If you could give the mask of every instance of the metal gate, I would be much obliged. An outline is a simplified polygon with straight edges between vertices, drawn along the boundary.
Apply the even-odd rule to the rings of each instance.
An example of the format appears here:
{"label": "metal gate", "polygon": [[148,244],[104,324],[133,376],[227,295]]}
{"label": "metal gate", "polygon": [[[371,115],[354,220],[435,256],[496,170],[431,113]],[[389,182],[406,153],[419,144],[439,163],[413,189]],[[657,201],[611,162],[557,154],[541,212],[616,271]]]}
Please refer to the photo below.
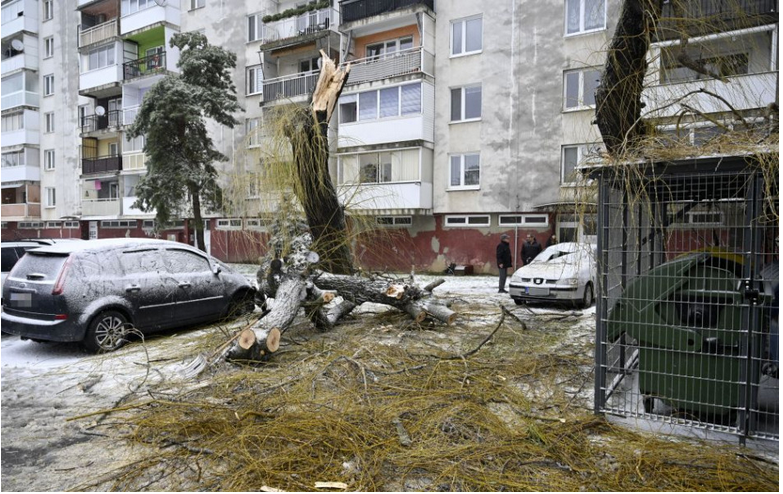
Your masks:
{"label": "metal gate", "polygon": [[714,158],[675,163],[606,167],[594,173],[599,179],[598,245],[600,294],[597,305],[595,411],[630,418],[737,434],[743,442],[748,437],[779,440],[778,377],[778,195],[777,172],[773,178],[765,176],[763,168],[743,158]]}

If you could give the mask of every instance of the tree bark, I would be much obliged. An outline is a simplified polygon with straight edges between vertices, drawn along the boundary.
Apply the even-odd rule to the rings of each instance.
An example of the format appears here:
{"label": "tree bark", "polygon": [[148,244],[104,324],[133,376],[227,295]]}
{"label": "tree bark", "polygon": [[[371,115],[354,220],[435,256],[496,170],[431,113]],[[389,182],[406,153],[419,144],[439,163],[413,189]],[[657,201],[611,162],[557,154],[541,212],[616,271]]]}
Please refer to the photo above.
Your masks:
{"label": "tree bark", "polygon": [[298,183],[293,190],[303,207],[306,219],[314,239],[313,249],[321,254],[321,267],[326,271],[338,274],[350,274],[353,270],[353,263],[349,245],[345,215],[329,173],[329,157],[328,126],[333,110],[347,80],[350,68],[337,68],[334,62],[321,50],[322,67],[313,97],[310,112],[301,112],[288,128],[286,133],[292,145],[295,171]]}
{"label": "tree bark", "polygon": [[206,248],[204,239],[203,220],[201,213],[201,208],[199,192],[198,188],[194,186],[189,187],[192,199],[192,205],[195,231],[194,233],[198,249],[206,252]]}
{"label": "tree bark", "polygon": [[646,132],[641,119],[643,83],[647,68],[646,56],[648,51],[651,37],[660,14],[660,2],[653,0],[625,0],[613,38],[609,48],[604,72],[599,86],[596,92],[596,121],[609,154],[615,156],[621,156],[635,144]]}

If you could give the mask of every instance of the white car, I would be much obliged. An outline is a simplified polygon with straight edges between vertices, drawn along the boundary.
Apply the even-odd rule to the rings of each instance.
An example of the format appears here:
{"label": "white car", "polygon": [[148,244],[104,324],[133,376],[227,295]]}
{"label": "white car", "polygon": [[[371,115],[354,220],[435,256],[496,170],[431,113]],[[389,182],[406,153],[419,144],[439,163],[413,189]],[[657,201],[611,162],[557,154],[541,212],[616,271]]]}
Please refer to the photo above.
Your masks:
{"label": "white car", "polygon": [[590,307],[593,303],[595,294],[597,249],[595,245],[571,242],[564,242],[548,247],[529,264],[517,270],[511,277],[509,291],[511,297],[517,305],[527,302],[570,302],[583,307]]}

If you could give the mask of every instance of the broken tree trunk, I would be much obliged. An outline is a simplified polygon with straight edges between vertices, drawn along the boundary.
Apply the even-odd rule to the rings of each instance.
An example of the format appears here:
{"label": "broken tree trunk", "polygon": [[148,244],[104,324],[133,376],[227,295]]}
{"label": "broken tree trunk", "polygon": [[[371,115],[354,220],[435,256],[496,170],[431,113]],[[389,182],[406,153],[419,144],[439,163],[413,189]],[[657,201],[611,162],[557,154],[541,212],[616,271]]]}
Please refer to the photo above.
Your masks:
{"label": "broken tree trunk", "polygon": [[620,156],[634,144],[646,132],[640,117],[643,106],[641,98],[647,66],[646,57],[657,20],[660,15],[660,3],[656,0],[625,0],[616,29],[609,48],[604,72],[599,86],[596,91],[596,121],[609,154],[615,156]]}
{"label": "broken tree trunk", "polygon": [[332,114],[349,74],[350,66],[340,68],[321,50],[322,67],[314,93],[310,111],[299,111],[287,127],[286,133],[291,143],[296,177],[294,192],[302,205],[309,227],[314,239],[313,249],[321,254],[321,267],[326,271],[338,274],[349,274],[354,270],[349,245],[345,215],[329,173],[329,156],[328,125]]}

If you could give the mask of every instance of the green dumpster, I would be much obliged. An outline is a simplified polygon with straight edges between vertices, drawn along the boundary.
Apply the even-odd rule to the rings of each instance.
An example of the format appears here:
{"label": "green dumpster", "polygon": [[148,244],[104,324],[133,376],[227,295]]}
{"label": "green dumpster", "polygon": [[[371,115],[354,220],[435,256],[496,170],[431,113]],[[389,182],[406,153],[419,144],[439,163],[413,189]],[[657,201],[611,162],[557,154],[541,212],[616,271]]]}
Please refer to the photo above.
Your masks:
{"label": "green dumpster", "polygon": [[631,282],[609,315],[608,328],[609,341],[616,341],[624,332],[636,340],[639,352],[639,389],[644,398],[645,410],[651,412],[651,398],[659,398],[678,410],[698,415],[727,416],[740,405],[741,370],[747,363],[743,341],[747,331],[742,326],[743,293],[742,286],[733,262],[710,253],[696,253],[686,255],[663,264]]}

